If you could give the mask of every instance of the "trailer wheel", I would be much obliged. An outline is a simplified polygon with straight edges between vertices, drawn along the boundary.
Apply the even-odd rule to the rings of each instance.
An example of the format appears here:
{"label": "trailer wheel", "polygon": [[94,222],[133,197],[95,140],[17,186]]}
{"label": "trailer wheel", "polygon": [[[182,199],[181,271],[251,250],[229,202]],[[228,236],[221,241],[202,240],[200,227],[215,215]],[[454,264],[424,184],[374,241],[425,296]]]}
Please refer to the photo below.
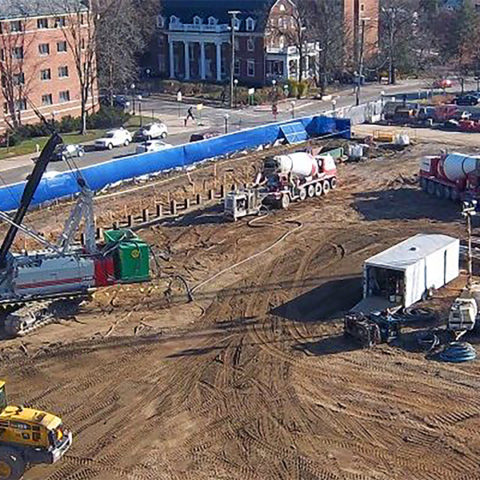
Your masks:
{"label": "trailer wheel", "polygon": [[438,198],[443,198],[444,196],[444,188],[441,184],[437,184],[436,186],[435,193]]}
{"label": "trailer wheel", "polygon": [[330,180],[330,186],[332,190],[336,188],[337,185],[337,181],[336,177],[332,177]]}
{"label": "trailer wheel", "polygon": [[316,185],[312,184],[308,186],[307,191],[308,197],[311,198],[315,196],[315,186]]}
{"label": "trailer wheel", "polygon": [[434,182],[432,181],[428,181],[428,182],[427,188],[428,194],[432,195],[435,194],[435,188],[436,186]]}
{"label": "trailer wheel", "polygon": [[300,201],[304,201],[305,200],[307,196],[307,192],[305,188],[300,188],[299,191],[299,199]]}
{"label": "trailer wheel", "polygon": [[9,448],[0,448],[0,479],[5,480],[19,480],[23,476],[25,469],[25,462],[22,456],[17,450]]}
{"label": "trailer wheel", "polygon": [[323,183],[323,187],[322,185],[324,195],[327,195],[329,193],[330,189],[330,184],[328,180],[325,180]]}
{"label": "trailer wheel", "polygon": [[288,194],[283,194],[280,201],[280,205],[282,209],[288,209],[288,208],[290,204],[290,198]]}
{"label": "trailer wheel", "polygon": [[317,196],[321,196],[323,192],[322,182],[318,182],[315,186],[315,195]]}

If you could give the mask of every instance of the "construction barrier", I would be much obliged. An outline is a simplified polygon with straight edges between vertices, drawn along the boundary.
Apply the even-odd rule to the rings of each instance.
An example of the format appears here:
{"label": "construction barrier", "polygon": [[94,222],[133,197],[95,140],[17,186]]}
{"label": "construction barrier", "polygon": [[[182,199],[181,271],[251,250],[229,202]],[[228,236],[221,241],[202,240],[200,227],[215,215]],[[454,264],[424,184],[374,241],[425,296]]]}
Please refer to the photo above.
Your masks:
{"label": "construction barrier", "polygon": [[[120,182],[177,168],[184,168],[206,160],[273,143],[284,136],[280,127],[301,121],[310,138],[333,133],[346,138],[350,138],[350,119],[341,119],[322,116],[315,116],[295,119],[290,121],[276,123],[244,130],[197,142],[182,145],[156,152],[133,155],[112,160],[80,169],[82,176],[93,191],[99,191],[110,185]],[[32,205],[36,205],[76,194],[79,190],[76,178],[76,172],[69,171],[53,176],[47,176],[42,179],[33,198]],[[0,211],[8,211],[18,208],[19,200],[24,189],[25,181],[0,188]]]}

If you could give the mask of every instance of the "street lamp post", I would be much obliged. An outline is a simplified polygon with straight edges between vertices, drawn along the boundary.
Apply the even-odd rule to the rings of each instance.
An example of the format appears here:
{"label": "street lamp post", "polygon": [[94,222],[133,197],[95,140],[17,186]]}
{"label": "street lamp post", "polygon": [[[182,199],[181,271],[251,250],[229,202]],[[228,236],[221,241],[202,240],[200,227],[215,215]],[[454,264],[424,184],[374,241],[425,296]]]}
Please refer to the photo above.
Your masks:
{"label": "street lamp post", "polygon": [[234,107],[237,108],[237,95],[238,83],[239,83],[238,79],[234,79]]}
{"label": "street lamp post", "polygon": [[333,117],[337,116],[336,115],[336,103],[337,103],[335,99],[333,100],[332,101],[332,105]]}
{"label": "street lamp post", "polygon": [[224,120],[225,134],[229,133],[228,132],[228,125],[229,115],[227,112],[224,116]]}
{"label": "street lamp post", "polygon": [[235,56],[235,33],[237,16],[241,13],[239,10],[231,10],[227,12],[231,17],[231,55],[230,78],[230,108],[233,108],[234,104],[234,78]]}
{"label": "street lamp post", "polygon": [[356,105],[358,106],[360,103],[360,91],[363,74],[364,53],[365,35],[366,23],[370,18],[361,18],[361,34],[360,41],[359,64],[359,68],[357,84],[356,93]]}
{"label": "street lamp post", "polygon": [[274,78],[272,81],[272,86],[273,90],[272,95],[272,112],[275,119],[276,120],[278,110],[277,107],[277,82]]}
{"label": "street lamp post", "polygon": [[135,115],[135,97],[134,93],[135,89],[135,85],[136,84],[132,83],[130,89],[131,87],[132,95],[132,103],[133,115]]}
{"label": "street lamp post", "polygon": [[291,102],[291,111],[292,119],[295,118],[295,102],[293,99]]}

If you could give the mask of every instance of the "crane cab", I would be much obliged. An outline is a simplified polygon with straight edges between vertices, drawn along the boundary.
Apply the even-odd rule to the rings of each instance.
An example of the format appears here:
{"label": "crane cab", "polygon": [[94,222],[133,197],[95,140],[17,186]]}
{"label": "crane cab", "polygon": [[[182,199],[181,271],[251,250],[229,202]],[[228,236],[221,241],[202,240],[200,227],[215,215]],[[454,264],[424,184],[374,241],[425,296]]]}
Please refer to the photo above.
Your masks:
{"label": "crane cab", "polygon": [[21,477],[27,463],[37,464],[43,463],[50,464],[57,462],[68,450],[72,443],[72,433],[65,429],[60,418],[50,413],[35,409],[8,405],[4,380],[0,382],[0,479],[16,480]]}

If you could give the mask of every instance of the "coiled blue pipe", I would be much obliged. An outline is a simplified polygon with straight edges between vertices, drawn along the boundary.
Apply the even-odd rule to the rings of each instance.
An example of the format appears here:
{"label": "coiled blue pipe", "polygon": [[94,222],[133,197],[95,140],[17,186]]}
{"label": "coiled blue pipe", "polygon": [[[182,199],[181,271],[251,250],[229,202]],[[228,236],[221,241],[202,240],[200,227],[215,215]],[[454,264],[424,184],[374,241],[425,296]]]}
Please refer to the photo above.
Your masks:
{"label": "coiled blue pipe", "polygon": [[476,356],[476,352],[473,346],[466,342],[450,342],[439,355],[441,360],[446,361],[444,362],[458,363],[475,360]]}

